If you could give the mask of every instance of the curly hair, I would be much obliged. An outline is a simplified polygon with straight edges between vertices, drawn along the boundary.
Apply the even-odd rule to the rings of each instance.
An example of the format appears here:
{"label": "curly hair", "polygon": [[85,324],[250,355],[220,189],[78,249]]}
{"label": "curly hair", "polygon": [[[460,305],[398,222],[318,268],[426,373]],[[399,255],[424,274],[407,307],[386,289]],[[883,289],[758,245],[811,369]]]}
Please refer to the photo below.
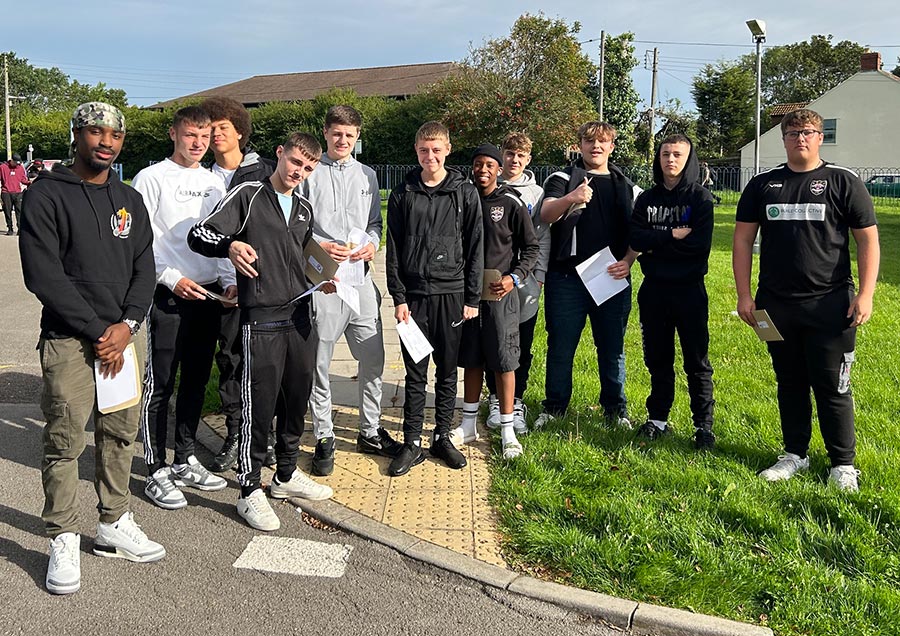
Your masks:
{"label": "curly hair", "polygon": [[250,139],[252,131],[251,117],[247,109],[240,103],[233,99],[225,97],[209,97],[199,105],[203,110],[207,112],[212,122],[227,120],[231,122],[237,133],[241,135],[239,142],[239,147],[243,151]]}

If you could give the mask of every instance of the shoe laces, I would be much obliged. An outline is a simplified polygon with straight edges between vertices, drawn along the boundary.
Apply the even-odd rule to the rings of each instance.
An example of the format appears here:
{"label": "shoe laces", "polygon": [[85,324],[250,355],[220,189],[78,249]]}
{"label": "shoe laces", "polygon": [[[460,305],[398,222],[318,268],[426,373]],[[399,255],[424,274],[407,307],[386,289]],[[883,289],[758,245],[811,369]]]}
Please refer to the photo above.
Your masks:
{"label": "shoe laces", "polygon": [[146,535],[141,529],[139,525],[134,520],[134,513],[129,511],[117,522],[114,526],[118,531],[125,535],[136,544],[144,544],[148,539]]}
{"label": "shoe laces", "polygon": [[62,537],[61,535],[53,540],[54,546],[53,555],[55,569],[65,568],[67,566],[76,567],[80,564],[79,546],[79,542],[76,537]]}
{"label": "shoe laces", "polygon": [[167,496],[177,489],[174,481],[169,473],[166,473],[162,478],[158,478],[154,475],[150,477],[150,478],[162,493],[163,497]]}
{"label": "shoe laces", "polygon": [[779,455],[778,460],[773,468],[773,469],[795,467],[799,467],[803,465],[802,459],[793,456],[785,455]]}
{"label": "shoe laces", "polygon": [[857,481],[860,471],[852,466],[839,466],[832,469],[832,476],[839,486],[843,488],[857,485]]}

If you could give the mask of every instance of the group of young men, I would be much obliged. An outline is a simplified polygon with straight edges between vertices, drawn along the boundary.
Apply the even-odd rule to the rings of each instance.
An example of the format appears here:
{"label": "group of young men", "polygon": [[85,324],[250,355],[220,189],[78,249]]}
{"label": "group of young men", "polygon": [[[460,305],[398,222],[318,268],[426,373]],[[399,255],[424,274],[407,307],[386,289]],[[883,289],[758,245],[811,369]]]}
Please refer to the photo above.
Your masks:
{"label": "group of young men", "polygon": [[[128,481],[136,433],[142,432],[147,471],[145,495],[159,507],[172,510],[188,505],[181,489],[222,490],[228,483],[218,474],[237,465],[238,513],[254,529],[273,531],[281,525],[262,488],[261,466],[275,466],[269,497],[330,498],[333,491],[296,468],[308,404],[316,440],[311,473],[324,477],[334,470],[335,448],[329,369],[336,343],[343,334],[359,364],[359,451],[389,457],[388,473],[403,476],[426,458],[422,446],[429,356],[436,366],[434,427],[428,452],[452,469],[467,465],[459,447],[478,438],[477,417],[485,371],[490,393],[486,426],[500,429],[501,456],[511,460],[524,452],[519,436],[529,428],[524,405],[539,298],[543,291],[548,338],[545,401],[532,429],[565,415],[571,398],[574,356],[588,316],[596,348],[605,422],[631,428],[625,393],[624,337],[631,306],[630,286],[597,305],[579,274],[579,266],[606,247],[613,257],[605,272],[615,280],[628,279],[635,259],[645,273],[638,299],[646,365],[652,378],[646,420],[637,433],[651,441],[667,433],[674,396],[674,338],[680,336],[698,450],[714,447],[712,368],[709,361],[708,301],[704,282],[712,240],[713,206],[691,140],[681,134],[664,138],[653,161],[654,187],[642,192],[610,160],[617,132],[606,122],[588,122],[578,129],[581,158],[538,186],[530,170],[531,142],[523,133],[510,133],[500,147],[483,143],[472,154],[472,179],[444,164],[451,150],[449,130],[437,121],[423,124],[414,138],[419,166],[390,192],[387,214],[386,276],[398,323],[416,323],[434,350],[422,359],[403,347],[406,370],[402,441],[395,440],[380,424],[384,352],[379,293],[368,267],[382,244],[380,193],[375,173],[352,157],[363,121],[351,106],[332,106],[324,122],[325,152],[310,133],[292,133],[277,150],[274,164],[246,150],[252,129],[248,112],[235,101],[216,97],[176,112],[171,128],[172,156],[139,172],[129,188],[110,169],[125,138],[125,120],[118,108],[96,102],[80,105],[73,115],[73,164],[46,171],[28,191],[20,245],[25,283],[43,304],[39,347],[44,381],[44,518],[51,543],[46,588],[62,595],[80,589],[80,540],[74,494],[87,421],[94,419],[100,517],[93,552],[146,563],[166,556],[164,548],[146,537],[129,512]],[[786,454],[760,476],[782,480],[808,466],[811,387],[832,465],[831,480],[845,490],[855,490],[853,406],[849,383],[856,327],[868,320],[879,259],[873,206],[857,176],[818,159],[822,118],[801,109],[782,121],[788,164],[752,179],[741,198],[733,250],[740,318],[755,325],[752,310],[765,307],[785,338],[769,346],[775,368]],[[209,468],[198,462],[194,448],[204,393],[215,356],[228,436]],[[114,376],[123,368],[129,343],[145,373],[141,404],[108,414],[96,410],[95,375]],[[333,280],[314,288],[307,276],[307,249],[314,241],[339,267]],[[750,297],[750,248],[758,227],[763,235],[758,297]],[[849,268],[848,227],[859,245],[860,291],[855,294]],[[175,408],[173,462],[167,464],[168,406],[180,370]],[[453,428],[458,367],[465,369],[462,423]],[[209,171],[199,164],[210,146],[216,161]]]}

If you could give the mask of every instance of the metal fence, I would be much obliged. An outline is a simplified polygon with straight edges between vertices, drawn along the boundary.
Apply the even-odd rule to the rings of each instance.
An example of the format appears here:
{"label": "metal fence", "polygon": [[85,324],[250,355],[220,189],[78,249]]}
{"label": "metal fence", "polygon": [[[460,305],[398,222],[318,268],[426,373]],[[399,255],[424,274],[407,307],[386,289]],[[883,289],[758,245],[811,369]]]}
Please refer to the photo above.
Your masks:
{"label": "metal fence", "polygon": [[[858,167],[852,169],[859,174],[860,178],[864,181],[877,206],[900,208],[900,168]],[[743,186],[753,175],[753,169],[739,166],[710,166],[711,175],[713,180],[712,190],[724,205],[736,205]],[[390,191],[398,184],[402,182],[407,173],[417,167],[413,165],[373,165],[382,193],[382,198],[386,199]],[[620,166],[625,174],[641,187],[646,189],[653,185],[652,170],[649,166]],[[563,166],[530,166],[538,184],[542,184],[547,177],[554,172],[563,168]],[[472,166],[451,166],[468,176]]]}

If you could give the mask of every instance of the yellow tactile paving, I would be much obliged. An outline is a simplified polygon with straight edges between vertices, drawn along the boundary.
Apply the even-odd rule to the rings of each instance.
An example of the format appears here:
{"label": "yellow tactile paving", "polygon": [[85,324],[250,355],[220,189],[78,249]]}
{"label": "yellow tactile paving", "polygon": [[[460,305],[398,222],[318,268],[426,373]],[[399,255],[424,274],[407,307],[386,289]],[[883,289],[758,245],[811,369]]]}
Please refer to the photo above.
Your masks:
{"label": "yellow tactile paving", "polygon": [[482,531],[476,530],[474,533],[475,544],[474,545],[474,557],[479,560],[503,567],[507,567],[501,552],[500,535],[495,531]]}
{"label": "yellow tactile paving", "polygon": [[[475,542],[472,530],[445,530],[423,529],[408,530],[410,534],[419,538],[464,554],[471,557],[475,557]],[[505,562],[498,565],[505,566]]]}
{"label": "yellow tactile paving", "polygon": [[471,491],[465,490],[397,490],[392,485],[385,508],[383,522],[395,528],[410,529],[472,530],[473,521]]}
{"label": "yellow tactile paving", "polygon": [[365,489],[343,488],[334,488],[334,495],[333,499],[339,503],[377,521],[382,521],[387,495],[387,489]]}

